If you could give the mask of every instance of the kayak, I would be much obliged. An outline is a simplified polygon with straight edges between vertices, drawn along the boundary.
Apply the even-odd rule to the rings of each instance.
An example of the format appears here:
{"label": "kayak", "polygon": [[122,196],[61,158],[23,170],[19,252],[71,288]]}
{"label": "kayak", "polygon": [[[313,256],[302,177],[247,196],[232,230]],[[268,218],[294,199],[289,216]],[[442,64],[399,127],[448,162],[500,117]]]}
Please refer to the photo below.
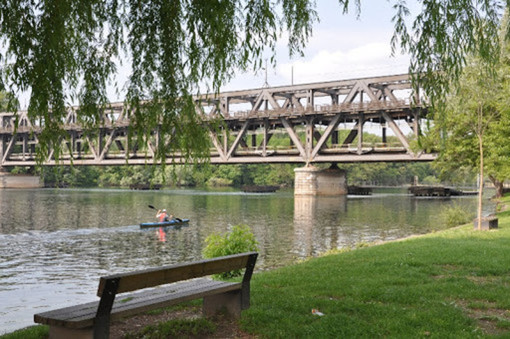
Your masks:
{"label": "kayak", "polygon": [[140,223],[140,228],[146,228],[161,227],[178,226],[189,223],[190,219],[173,219],[169,221],[159,222],[154,222]]}

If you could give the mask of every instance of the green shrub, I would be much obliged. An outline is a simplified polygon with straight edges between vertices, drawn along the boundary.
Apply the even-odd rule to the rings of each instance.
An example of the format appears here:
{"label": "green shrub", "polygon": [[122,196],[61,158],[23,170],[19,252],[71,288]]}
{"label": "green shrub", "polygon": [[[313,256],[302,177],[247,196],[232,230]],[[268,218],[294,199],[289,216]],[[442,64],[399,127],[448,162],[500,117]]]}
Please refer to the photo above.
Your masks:
{"label": "green shrub", "polygon": [[[255,237],[250,228],[246,225],[237,225],[232,228],[232,230],[223,234],[218,233],[214,233],[208,236],[205,240],[206,245],[203,250],[203,256],[206,258],[212,258],[229,255],[258,250],[258,243],[255,238]],[[229,278],[241,275],[241,270],[237,270],[235,271],[227,272],[220,275],[221,278]]]}
{"label": "green shrub", "polygon": [[467,212],[465,208],[458,204],[455,203],[450,206],[443,208],[440,214],[441,220],[449,227],[461,225],[468,223],[474,218],[474,213]]}

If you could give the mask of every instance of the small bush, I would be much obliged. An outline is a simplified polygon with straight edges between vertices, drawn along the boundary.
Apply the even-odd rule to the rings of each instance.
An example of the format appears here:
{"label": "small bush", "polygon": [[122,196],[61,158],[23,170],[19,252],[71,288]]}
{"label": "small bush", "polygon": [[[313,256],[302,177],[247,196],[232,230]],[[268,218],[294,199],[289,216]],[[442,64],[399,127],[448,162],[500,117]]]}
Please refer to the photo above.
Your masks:
{"label": "small bush", "polygon": [[452,227],[468,223],[475,217],[472,213],[466,211],[463,207],[458,204],[454,204],[446,207],[440,212],[441,219],[448,227]]}
{"label": "small bush", "polygon": [[[255,238],[255,237],[250,228],[246,225],[237,225],[232,228],[232,230],[223,234],[218,233],[214,233],[208,236],[205,240],[206,245],[203,250],[203,256],[206,258],[212,258],[229,255],[258,250],[258,243]],[[224,273],[219,277],[224,278],[229,278],[241,275],[241,270],[237,270],[230,272]]]}

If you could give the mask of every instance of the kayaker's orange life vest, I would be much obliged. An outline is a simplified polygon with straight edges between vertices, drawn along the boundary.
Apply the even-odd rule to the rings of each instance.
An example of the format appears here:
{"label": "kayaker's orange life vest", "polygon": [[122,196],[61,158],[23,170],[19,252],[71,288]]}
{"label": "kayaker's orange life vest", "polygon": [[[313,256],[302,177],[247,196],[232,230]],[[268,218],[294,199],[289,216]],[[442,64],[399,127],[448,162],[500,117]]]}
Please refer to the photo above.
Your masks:
{"label": "kayaker's orange life vest", "polygon": [[168,215],[166,212],[161,212],[159,215],[159,222],[167,221],[166,220],[166,219]]}

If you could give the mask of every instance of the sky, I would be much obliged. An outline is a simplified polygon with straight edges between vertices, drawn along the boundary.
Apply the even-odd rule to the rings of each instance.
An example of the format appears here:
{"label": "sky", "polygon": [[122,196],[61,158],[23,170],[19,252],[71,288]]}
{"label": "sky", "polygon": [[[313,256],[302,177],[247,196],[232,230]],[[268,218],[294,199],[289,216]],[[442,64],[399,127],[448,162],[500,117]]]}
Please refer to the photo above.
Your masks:
{"label": "sky", "polygon": [[[356,13],[356,8],[352,5],[349,14],[343,15],[338,0],[317,0],[317,9],[320,21],[314,25],[313,34],[304,50],[305,56],[289,59],[285,38],[281,40],[277,49],[276,67],[269,66],[267,72],[267,83],[271,86],[297,84],[366,77],[407,73],[409,65],[409,57],[398,52],[395,56],[391,57],[391,40],[394,30],[392,19],[394,12],[392,4],[385,0],[366,0],[361,2],[361,13],[358,19]],[[222,91],[228,91],[263,87],[265,80],[265,72],[261,71],[256,74],[252,72],[238,75],[229,83],[222,87]],[[416,1],[408,1],[413,12],[418,9]]]}

